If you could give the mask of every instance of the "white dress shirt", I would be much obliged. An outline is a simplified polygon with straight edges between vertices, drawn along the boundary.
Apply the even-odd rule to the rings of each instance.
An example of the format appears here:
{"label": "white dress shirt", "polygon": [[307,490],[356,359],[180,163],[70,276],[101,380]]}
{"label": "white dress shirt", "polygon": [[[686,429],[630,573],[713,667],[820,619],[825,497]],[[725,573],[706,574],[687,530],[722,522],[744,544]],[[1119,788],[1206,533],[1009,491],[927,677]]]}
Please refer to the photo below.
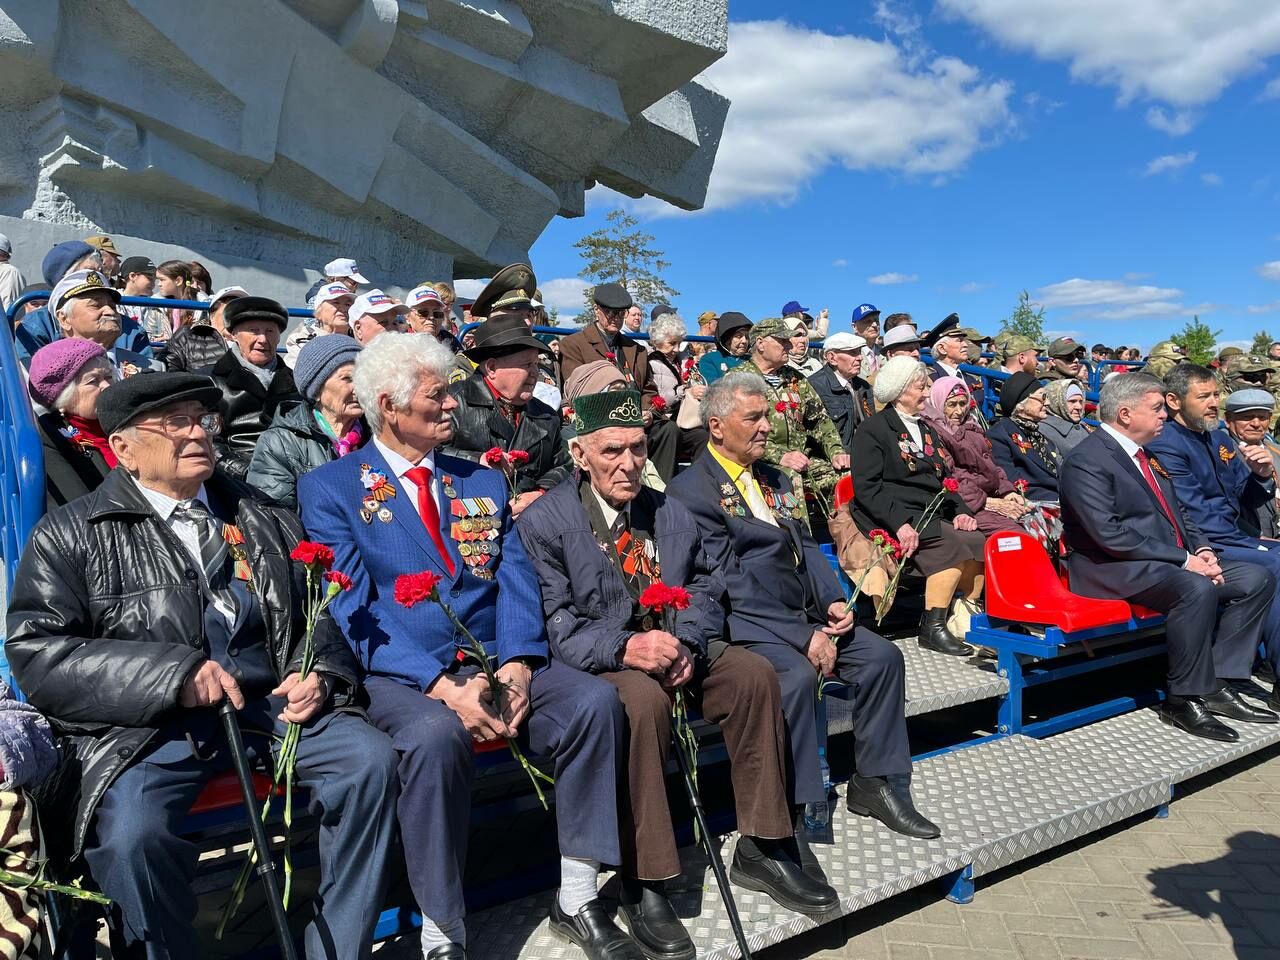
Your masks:
{"label": "white dress shirt", "polygon": [[425,466],[431,472],[430,489],[431,496],[438,505],[440,501],[440,485],[435,463],[433,450],[416,463],[411,462],[388,447],[378,439],[374,437],[373,442],[395,476],[401,489],[408,497],[416,512],[418,500],[418,487],[413,481],[406,478],[407,472],[418,466]]}
{"label": "white dress shirt", "polygon": [[611,534],[615,536],[617,532],[615,528],[620,516],[626,516],[629,523],[630,502],[619,510],[610,505],[606,499],[592,486],[591,491],[601,510],[603,518]]}
{"label": "white dress shirt", "polygon": [[[1100,428],[1119,444],[1140,474],[1145,478],[1146,475],[1137,459],[1137,454],[1141,446],[1109,424],[1103,423]],[[1193,556],[1188,550],[1187,557],[1183,564],[1184,569]]]}

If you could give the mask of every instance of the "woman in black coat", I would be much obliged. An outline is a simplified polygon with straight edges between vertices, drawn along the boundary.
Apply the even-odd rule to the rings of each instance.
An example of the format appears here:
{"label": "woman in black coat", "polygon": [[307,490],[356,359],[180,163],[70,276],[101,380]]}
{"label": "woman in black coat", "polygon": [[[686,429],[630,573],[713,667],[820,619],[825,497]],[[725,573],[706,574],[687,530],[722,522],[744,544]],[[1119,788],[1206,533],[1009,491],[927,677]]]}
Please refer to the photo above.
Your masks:
{"label": "woman in black coat", "polygon": [[1025,496],[1028,500],[1055,503],[1059,500],[1058,485],[1058,472],[1061,456],[1053,442],[1039,430],[1039,424],[1048,414],[1046,389],[1034,376],[1020,371],[1008,378],[1002,386],[999,405],[1002,416],[987,432],[992,445],[992,457],[1012,481],[1024,480],[1027,484]]}
{"label": "woman in black coat", "polygon": [[863,535],[883,528],[901,544],[904,556],[925,576],[925,607],[920,626],[919,645],[944,653],[967,657],[973,649],[953,636],[945,625],[957,590],[975,602],[982,593],[985,537],[977,531],[977,522],[958,492],[947,492],[943,485],[948,468],[940,441],[920,415],[927,399],[930,382],[926,366],[911,356],[898,356],[885,363],[877,374],[874,396],[885,408],[859,425],[854,439],[851,470],[855,491],[849,510]]}

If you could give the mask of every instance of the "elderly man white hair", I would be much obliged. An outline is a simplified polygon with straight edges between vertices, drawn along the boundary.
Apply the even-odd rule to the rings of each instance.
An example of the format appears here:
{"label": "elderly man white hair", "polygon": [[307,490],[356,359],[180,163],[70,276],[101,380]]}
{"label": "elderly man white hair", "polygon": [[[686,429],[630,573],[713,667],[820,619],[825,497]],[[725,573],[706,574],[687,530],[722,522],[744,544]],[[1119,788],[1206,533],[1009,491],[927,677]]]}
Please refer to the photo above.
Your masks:
{"label": "elderly man white hair", "polygon": [[421,386],[424,375],[438,381],[447,389],[449,373],[454,359],[448,348],[434,338],[407,334],[377,337],[362,350],[355,364],[353,382],[356,394],[371,430],[375,434],[380,433],[384,424],[384,402],[396,410],[405,410]]}

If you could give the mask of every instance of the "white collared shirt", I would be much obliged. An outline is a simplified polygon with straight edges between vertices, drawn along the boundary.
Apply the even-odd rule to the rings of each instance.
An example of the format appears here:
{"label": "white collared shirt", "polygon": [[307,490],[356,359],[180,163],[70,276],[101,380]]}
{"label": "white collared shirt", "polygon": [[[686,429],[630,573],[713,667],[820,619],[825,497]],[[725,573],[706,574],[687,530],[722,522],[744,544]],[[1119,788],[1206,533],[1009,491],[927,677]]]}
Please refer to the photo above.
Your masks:
{"label": "white collared shirt", "polygon": [[373,442],[399,483],[400,487],[408,497],[408,502],[413,505],[416,512],[418,500],[418,487],[413,481],[406,478],[407,472],[418,466],[425,466],[431,472],[430,491],[431,496],[438,505],[440,501],[440,484],[435,462],[433,450],[416,463],[411,462],[385,445],[378,438],[374,438]]}
{"label": "white collared shirt", "polygon": [[619,517],[625,515],[629,519],[630,502],[619,510],[610,505],[592,485],[591,490],[600,508],[607,527],[612,533]]}
{"label": "white collared shirt", "polygon": [[[1100,427],[1120,445],[1135,467],[1145,478],[1146,475],[1137,459],[1137,453],[1141,449],[1140,445],[1108,424],[1104,423]],[[1187,558],[1183,564],[1184,569],[1193,555],[1188,551]]]}
{"label": "white collared shirt", "polygon": [[948,376],[954,377],[962,379],[958,366],[954,367],[940,360],[936,360],[936,365]]}

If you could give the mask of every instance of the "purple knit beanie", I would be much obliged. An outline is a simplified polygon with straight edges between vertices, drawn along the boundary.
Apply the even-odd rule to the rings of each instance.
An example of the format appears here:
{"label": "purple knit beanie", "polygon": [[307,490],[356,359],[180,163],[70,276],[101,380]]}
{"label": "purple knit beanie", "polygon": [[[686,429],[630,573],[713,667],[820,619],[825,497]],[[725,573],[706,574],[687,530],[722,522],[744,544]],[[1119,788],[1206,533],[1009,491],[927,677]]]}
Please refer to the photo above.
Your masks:
{"label": "purple knit beanie", "polygon": [[33,398],[45,407],[52,409],[56,398],[78,375],[88,362],[107,355],[105,349],[96,342],[78,338],[65,338],[48,344],[38,349],[32,357],[29,369],[29,391]]}

